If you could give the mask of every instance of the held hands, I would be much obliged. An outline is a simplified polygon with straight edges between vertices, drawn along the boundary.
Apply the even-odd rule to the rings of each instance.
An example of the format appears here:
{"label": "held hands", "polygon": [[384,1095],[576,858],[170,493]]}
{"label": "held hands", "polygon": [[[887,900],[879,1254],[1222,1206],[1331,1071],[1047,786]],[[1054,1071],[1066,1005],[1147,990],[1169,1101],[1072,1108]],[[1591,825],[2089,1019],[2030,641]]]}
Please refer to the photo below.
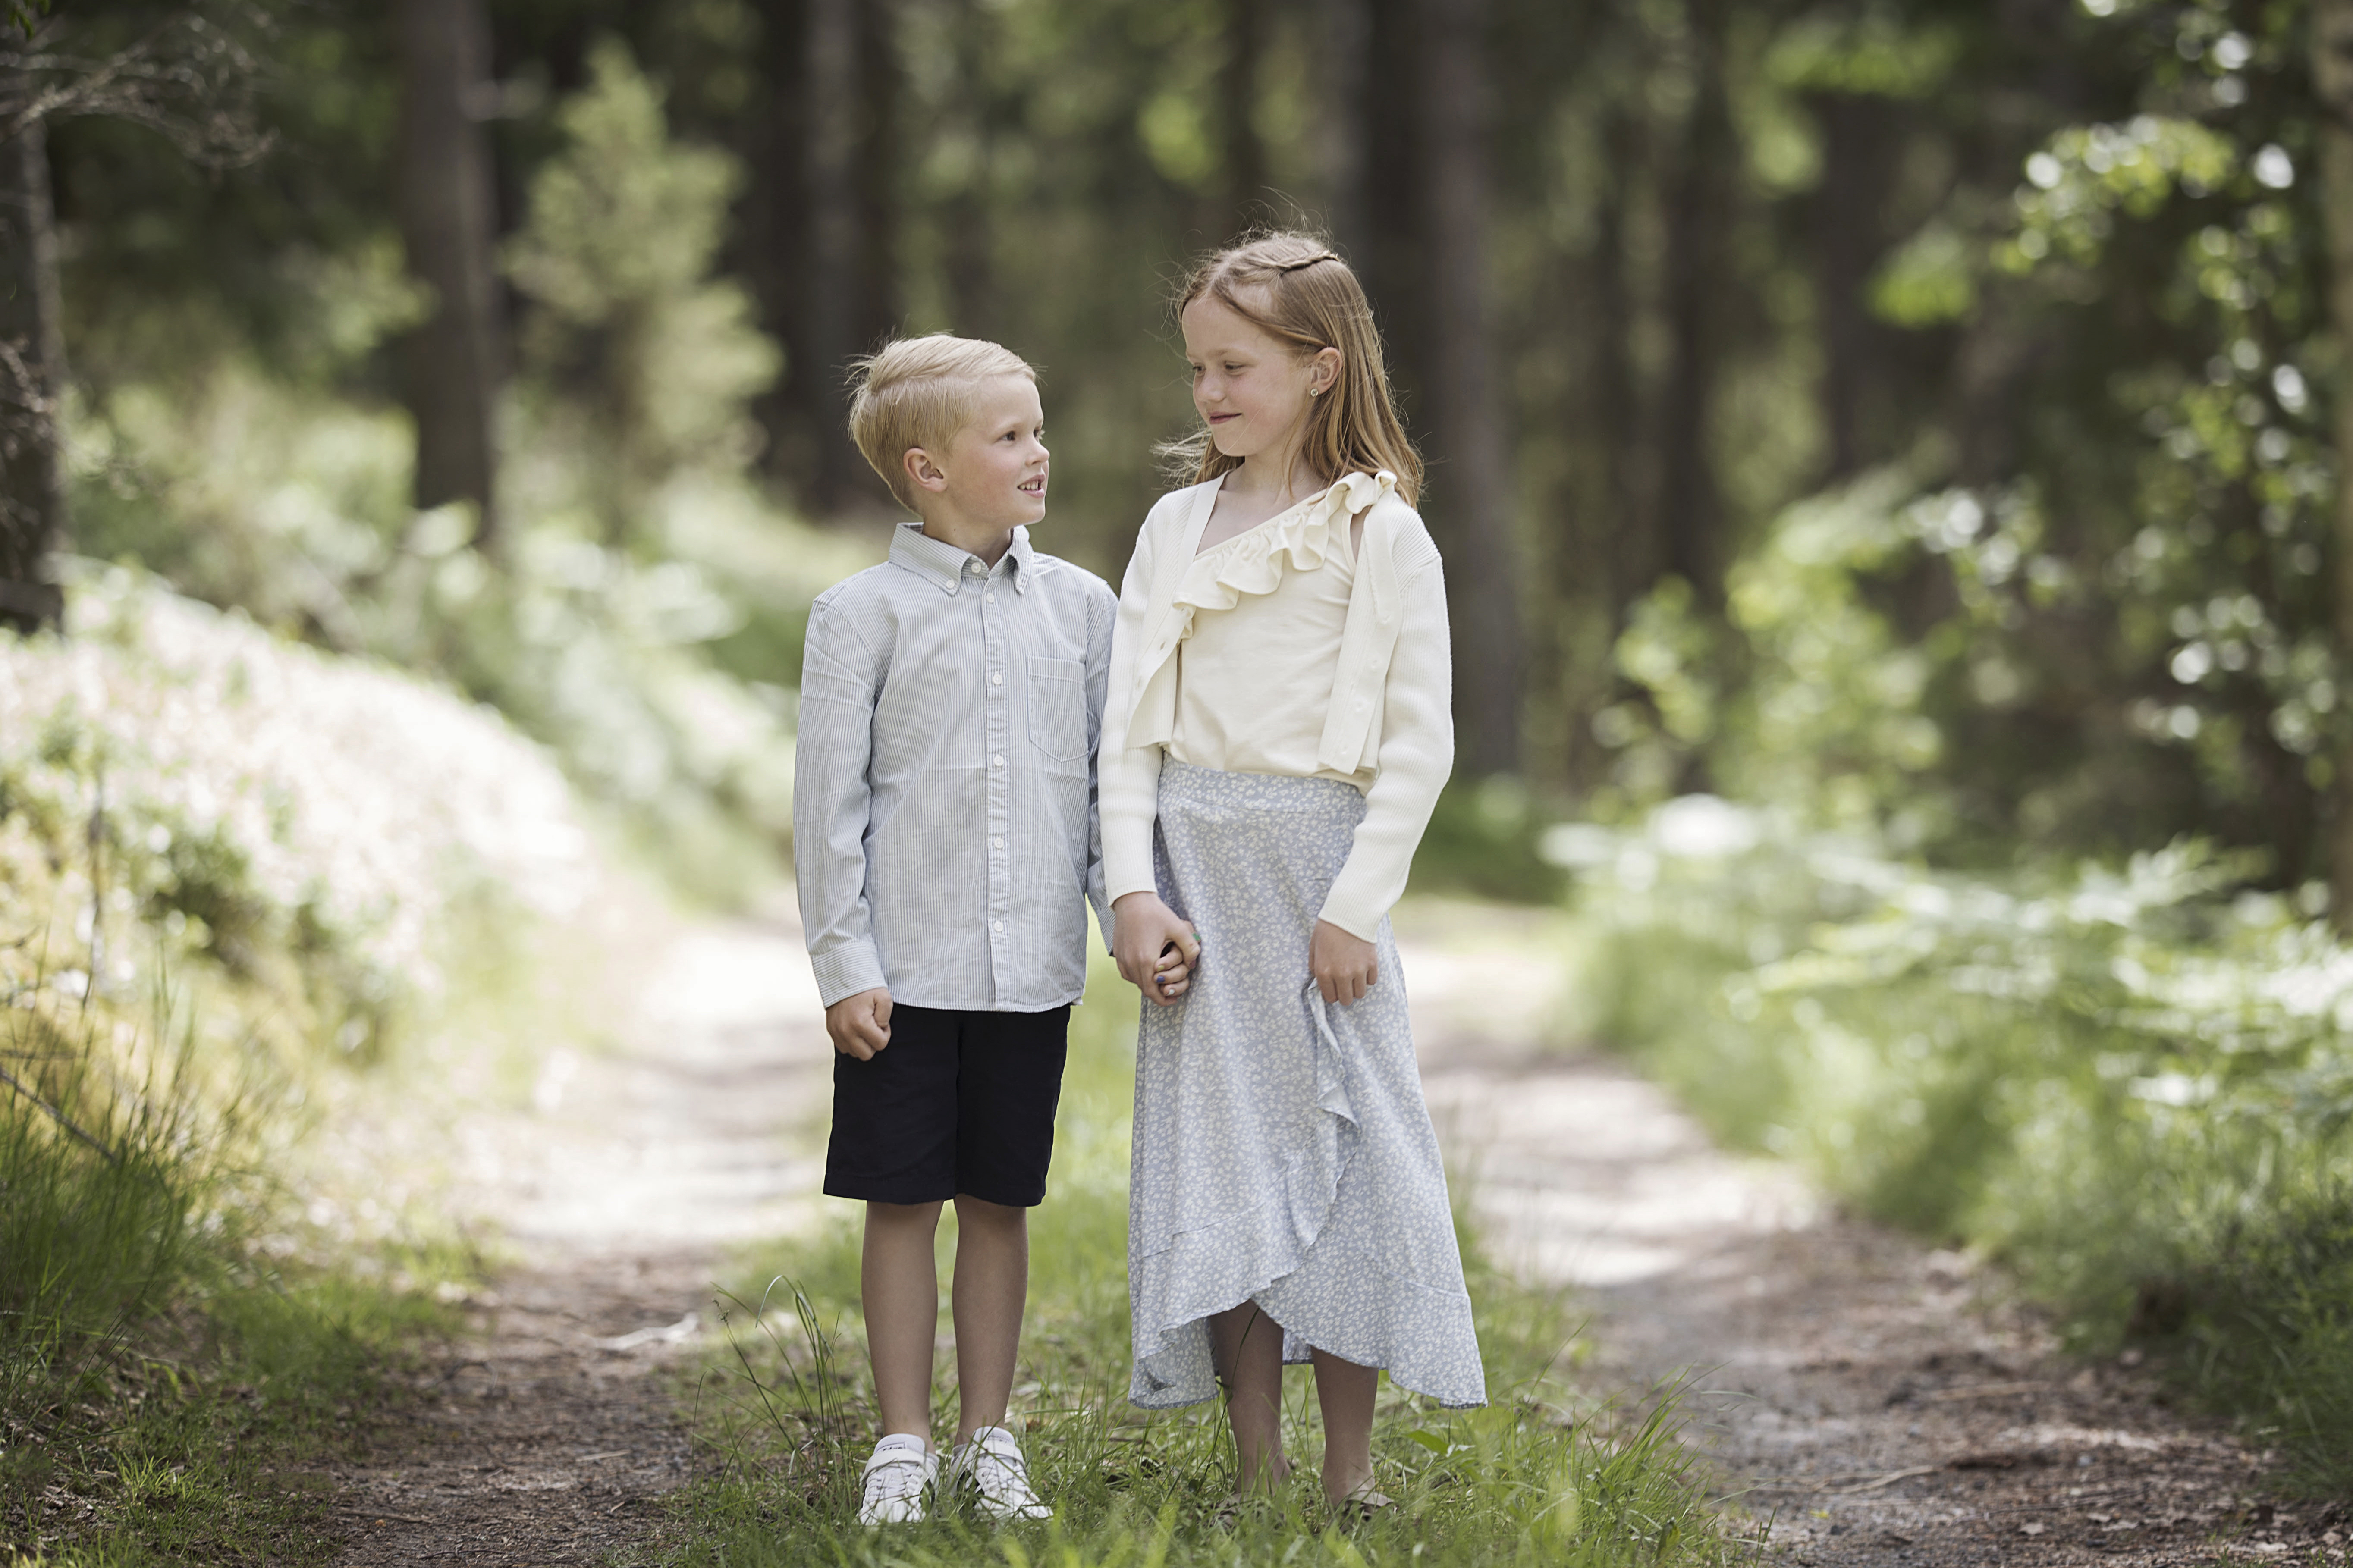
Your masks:
{"label": "held hands", "polygon": [[1310,954],[1311,972],[1325,1004],[1352,1004],[1362,999],[1378,979],[1377,950],[1374,944],[1328,921],[1319,920],[1313,931]]}
{"label": "held hands", "polygon": [[1113,905],[1113,952],[1121,973],[1157,1005],[1167,1005],[1183,996],[1200,953],[1200,943],[1189,924],[1177,917],[1155,893],[1141,891],[1123,895]]}
{"label": "held hands", "polygon": [[825,1009],[826,1028],[838,1052],[865,1062],[888,1047],[892,1000],[887,988],[877,987],[845,997]]}

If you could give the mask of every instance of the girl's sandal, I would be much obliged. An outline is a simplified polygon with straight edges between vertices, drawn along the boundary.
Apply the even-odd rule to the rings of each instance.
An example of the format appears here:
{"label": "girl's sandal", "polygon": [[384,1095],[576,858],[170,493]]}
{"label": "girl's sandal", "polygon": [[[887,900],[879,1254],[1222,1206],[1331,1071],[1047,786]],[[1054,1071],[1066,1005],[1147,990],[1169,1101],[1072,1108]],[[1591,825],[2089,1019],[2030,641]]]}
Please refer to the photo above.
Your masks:
{"label": "girl's sandal", "polygon": [[1332,1510],[1340,1520],[1352,1524],[1361,1523],[1395,1506],[1394,1500],[1380,1492],[1367,1480],[1345,1496]]}

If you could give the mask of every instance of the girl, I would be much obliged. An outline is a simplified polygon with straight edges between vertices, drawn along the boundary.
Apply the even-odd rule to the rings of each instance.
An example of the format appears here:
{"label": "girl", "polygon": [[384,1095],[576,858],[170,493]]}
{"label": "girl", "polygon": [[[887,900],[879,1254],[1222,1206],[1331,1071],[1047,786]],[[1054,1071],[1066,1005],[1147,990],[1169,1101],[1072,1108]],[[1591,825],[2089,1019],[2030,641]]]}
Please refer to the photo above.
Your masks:
{"label": "girl", "polygon": [[1322,241],[1279,233],[1213,256],[1187,280],[1179,314],[1202,432],[1177,450],[1197,481],[1161,499],[1145,521],[1121,596],[1099,773],[1103,852],[1120,971],[1146,993],[1139,1041],[1130,1231],[1134,1403],[1162,1408],[1206,1400],[1224,1380],[1244,1492],[1276,1490],[1288,1476],[1278,1424],[1282,1364],[1312,1360],[1324,1426],[1324,1492],[1333,1507],[1379,1508],[1368,1446],[1378,1372],[1452,1408],[1484,1404],[1484,1386],[1438,1147],[1420,1089],[1388,913],[1452,762],[1448,626],[1440,556],[1414,508],[1421,468],[1390,399],[1370,307],[1350,268]]}

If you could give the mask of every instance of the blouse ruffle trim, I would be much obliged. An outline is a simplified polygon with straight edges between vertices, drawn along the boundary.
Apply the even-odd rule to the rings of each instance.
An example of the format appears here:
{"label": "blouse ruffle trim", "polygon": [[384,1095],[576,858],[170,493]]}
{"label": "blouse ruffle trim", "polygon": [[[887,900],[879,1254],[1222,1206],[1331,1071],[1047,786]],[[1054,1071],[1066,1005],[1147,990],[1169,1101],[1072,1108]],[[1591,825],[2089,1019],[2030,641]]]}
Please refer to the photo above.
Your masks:
{"label": "blouse ruffle trim", "polygon": [[1397,477],[1387,469],[1375,474],[1354,471],[1293,509],[1198,556],[1178,586],[1172,602],[1176,643],[1188,638],[1198,612],[1231,610],[1246,596],[1264,596],[1278,588],[1285,571],[1312,572],[1322,568],[1331,549],[1335,531],[1394,491]]}

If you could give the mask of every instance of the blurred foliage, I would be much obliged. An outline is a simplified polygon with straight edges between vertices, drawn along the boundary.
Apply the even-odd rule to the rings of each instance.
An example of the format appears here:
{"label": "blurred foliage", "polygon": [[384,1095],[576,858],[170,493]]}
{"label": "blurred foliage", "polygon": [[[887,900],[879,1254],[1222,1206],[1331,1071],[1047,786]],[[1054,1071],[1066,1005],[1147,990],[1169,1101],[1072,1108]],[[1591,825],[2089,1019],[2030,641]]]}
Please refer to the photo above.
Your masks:
{"label": "blurred foliage", "polygon": [[2287,1453],[2315,1491],[2342,1493],[2353,1448],[2353,1252],[2347,1244],[2348,1123],[2353,1123],[2353,954],[2312,920],[2318,887],[2288,897],[2243,890],[2251,859],[2184,842],[2126,864],[1993,879],[1927,871],[1864,833],[1810,832],[1793,816],[1687,795],[1625,831],[1579,825],[1553,829],[1546,852],[1576,871],[1580,916],[1600,937],[1584,984],[1596,1027],[1674,1086],[1722,1137],[1797,1160],[1861,1211],[1999,1257],[2062,1311],[2079,1346],[2107,1352],[2127,1337],[2170,1350],[2184,1376]]}
{"label": "blurred foliage", "polygon": [[565,145],[533,174],[525,222],[508,247],[509,273],[536,308],[525,319],[522,369],[525,403],[563,458],[569,500],[601,510],[610,534],[623,539],[663,481],[682,469],[741,470],[756,453],[756,435],[745,406],[776,375],[779,356],[754,321],[751,301],[740,283],[710,277],[741,170],[719,150],[671,143],[658,89],[638,71],[625,46],[607,38],[592,52],[590,86],[560,107],[555,119]]}
{"label": "blurred foliage", "polygon": [[[1776,513],[1728,575],[1725,621],[1713,622],[1672,584],[1631,615],[1613,659],[1630,693],[1600,711],[1595,731],[1620,757],[1603,803],[1654,801],[1701,778],[1836,827],[1874,824],[1895,844],[1961,862],[2000,862],[2023,850],[2127,852],[2186,831],[2262,850],[2274,884],[2295,885],[2320,866],[2317,836],[2341,728],[2325,570],[2336,479],[2325,406],[2337,356],[2323,311],[2302,5],[2103,4],[2074,28],[2084,54],[2052,67],[2115,116],[2048,129],[2009,168],[2010,184],[1952,178],[1872,279],[1871,306],[1888,325],[1977,352],[1956,362],[1957,404],[1975,375],[1994,378],[2010,403],[1992,428],[1952,415],[1920,422],[1883,464]],[[1920,88],[1955,113],[1958,93],[1991,89],[1979,52],[1942,47],[1912,76],[1873,52],[1896,37],[1883,21],[1878,41],[1767,57]]]}
{"label": "blurred foliage", "polygon": [[406,502],[411,443],[405,416],[366,389],[381,346],[417,317],[395,243],[383,234],[303,268],[286,312],[307,321],[299,363],[224,339],[184,363],[171,345],[117,366],[72,426],[78,546],[89,556],[140,562],[195,596],[242,609],[272,629],[440,674],[552,745],[575,781],[615,810],[681,887],[721,900],[744,897],[789,839],[790,697],[807,603],[826,584],[871,559],[863,546],[807,532],[776,513],[742,473],[751,443],[744,402],[774,369],[775,350],[747,321],[741,290],[709,275],[733,173],[724,156],[669,141],[658,97],[617,44],[597,54],[594,86],[563,110],[564,141],[540,174],[530,221],[511,247],[518,286],[542,305],[524,337],[505,489],[513,527],[499,561],[480,557],[459,512],[417,513]]}

